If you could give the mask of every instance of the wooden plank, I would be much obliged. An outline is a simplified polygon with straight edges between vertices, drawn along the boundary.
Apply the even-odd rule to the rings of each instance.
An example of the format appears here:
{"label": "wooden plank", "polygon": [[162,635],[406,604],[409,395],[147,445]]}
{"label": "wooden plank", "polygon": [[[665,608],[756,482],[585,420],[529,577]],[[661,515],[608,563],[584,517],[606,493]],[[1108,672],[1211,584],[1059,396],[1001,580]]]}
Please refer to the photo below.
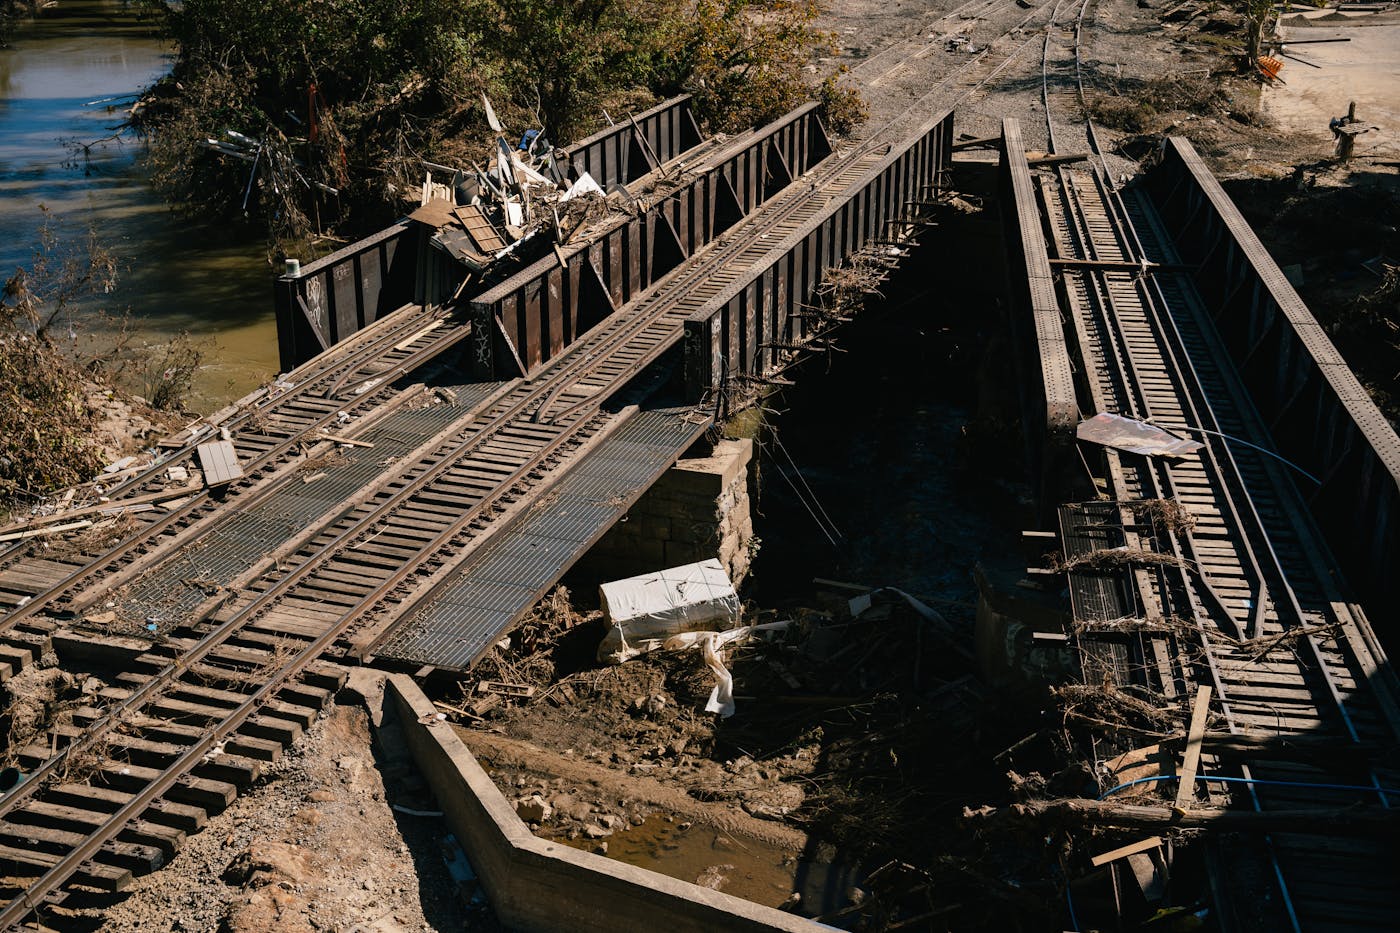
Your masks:
{"label": "wooden plank", "polygon": [[440,228],[449,224],[454,220],[453,204],[446,200],[435,198],[428,198],[425,203],[410,214],[408,218],[435,228]]}
{"label": "wooden plank", "polygon": [[[36,878],[61,862],[61,857],[48,853],[41,853],[31,849],[21,849],[0,845],[0,864],[10,867],[19,875],[31,874]],[[118,891],[130,884],[132,877],[130,870],[88,861],[72,877],[77,883],[107,891]]]}
{"label": "wooden plank", "polygon": [[94,523],[86,520],[76,522],[35,528],[29,530],[0,535],[0,542],[20,540],[57,534],[89,527]]}
{"label": "wooden plank", "polygon": [[208,442],[198,445],[197,451],[205,477],[205,484],[210,487],[224,485],[244,477],[243,470],[231,441],[220,440]]}
{"label": "wooden plank", "polygon": [[1092,858],[1091,863],[1095,868],[1128,856],[1158,848],[1162,843],[1161,836],[1152,836],[1139,841],[1101,854]]}
{"label": "wooden plank", "polygon": [[1186,809],[1194,799],[1194,783],[1199,765],[1203,740],[1206,730],[1212,687],[1205,683],[1198,688],[1188,731],[1187,743],[1174,806],[1180,809]]}

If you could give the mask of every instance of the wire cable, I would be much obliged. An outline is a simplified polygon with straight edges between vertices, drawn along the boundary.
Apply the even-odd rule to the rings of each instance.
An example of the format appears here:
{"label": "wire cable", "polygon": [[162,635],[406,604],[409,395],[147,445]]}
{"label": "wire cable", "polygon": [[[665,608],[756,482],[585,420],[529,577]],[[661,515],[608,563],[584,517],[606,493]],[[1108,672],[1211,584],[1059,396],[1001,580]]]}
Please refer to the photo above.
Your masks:
{"label": "wire cable", "polygon": [[[1205,782],[1241,783],[1250,785],[1307,788],[1328,790],[1353,791],[1393,795],[1400,794],[1400,789],[1374,786],[1273,780],[1209,774],[1197,774],[1194,780]],[[1140,778],[1121,784],[1102,793],[1097,799],[1103,800],[1120,790],[1139,784],[1180,779],[1180,775],[1158,775]]]}

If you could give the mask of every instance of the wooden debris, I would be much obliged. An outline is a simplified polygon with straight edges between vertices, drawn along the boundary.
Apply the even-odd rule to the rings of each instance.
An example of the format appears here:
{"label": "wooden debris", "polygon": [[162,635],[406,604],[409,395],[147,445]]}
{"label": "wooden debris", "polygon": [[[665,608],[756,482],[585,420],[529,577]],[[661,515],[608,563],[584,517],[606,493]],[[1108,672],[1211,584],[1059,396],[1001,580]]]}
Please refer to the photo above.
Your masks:
{"label": "wooden debris", "polygon": [[[0,531],[4,535],[81,517],[94,515],[113,516],[143,510],[153,504],[190,495],[190,489],[175,489],[113,501],[103,501],[98,504],[70,510],[64,513],[46,516],[38,516]],[[0,540],[9,540],[9,538],[0,536]]]}
{"label": "wooden debris", "polygon": [[56,525],[52,525],[0,535],[0,542],[6,542],[48,536],[90,527],[93,523],[90,519],[81,521]]}
{"label": "wooden debris", "polygon": [[372,449],[375,445],[371,442],[341,437],[322,431],[315,435],[315,439],[330,441],[337,444],[363,448]]}
{"label": "wooden debris", "polygon": [[443,319],[440,318],[430,323],[402,340],[392,348],[396,351],[402,351],[419,339],[442,325]]}
{"label": "wooden debris", "polygon": [[1095,867],[1100,867],[1111,862],[1136,854],[1149,851],[1160,847],[1163,841],[1160,836],[1152,836],[1131,844],[1120,847],[1093,857],[1090,863]]}
{"label": "wooden debris", "polygon": [[1097,826],[1158,830],[1167,829],[1270,833],[1285,832],[1289,834],[1393,839],[1400,830],[1400,810],[1372,807],[1318,808],[1299,810],[1267,810],[1185,809],[1169,806],[1138,805],[1078,798],[1049,801],[1035,801],[1012,805],[1002,810],[987,806],[976,810],[964,808],[963,819],[969,821],[1000,819],[1072,826]]}
{"label": "wooden debris", "polygon": [[237,453],[231,441],[217,440],[198,445],[197,452],[204,474],[206,485],[210,487],[222,486],[242,478],[244,474],[242,466],[238,460]]}
{"label": "wooden debris", "polygon": [[530,685],[487,680],[478,682],[477,691],[481,693],[495,694],[506,696],[524,698],[531,698],[535,692],[535,687]]}

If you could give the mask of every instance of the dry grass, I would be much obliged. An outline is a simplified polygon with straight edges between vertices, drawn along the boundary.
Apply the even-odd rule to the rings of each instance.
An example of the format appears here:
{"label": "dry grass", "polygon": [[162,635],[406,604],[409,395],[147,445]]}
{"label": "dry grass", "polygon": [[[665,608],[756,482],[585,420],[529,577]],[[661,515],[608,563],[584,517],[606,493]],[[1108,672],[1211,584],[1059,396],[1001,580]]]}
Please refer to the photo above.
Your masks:
{"label": "dry grass", "polygon": [[40,539],[31,545],[30,552],[37,556],[61,558],[81,554],[95,554],[111,548],[135,531],[139,523],[138,519],[130,513],[124,513],[113,518],[101,521],[72,537],[49,539]]}
{"label": "dry grass", "polygon": [[1174,555],[1138,548],[1121,547],[1100,549],[1066,559],[1058,555],[1052,555],[1052,568],[1060,572],[1107,572],[1128,567],[1163,566],[1184,567],[1185,563]]}
{"label": "dry grass", "polygon": [[1196,517],[1177,501],[1173,499],[1149,499],[1131,503],[1129,507],[1139,519],[1145,518],[1171,531],[1189,531],[1196,526]]}

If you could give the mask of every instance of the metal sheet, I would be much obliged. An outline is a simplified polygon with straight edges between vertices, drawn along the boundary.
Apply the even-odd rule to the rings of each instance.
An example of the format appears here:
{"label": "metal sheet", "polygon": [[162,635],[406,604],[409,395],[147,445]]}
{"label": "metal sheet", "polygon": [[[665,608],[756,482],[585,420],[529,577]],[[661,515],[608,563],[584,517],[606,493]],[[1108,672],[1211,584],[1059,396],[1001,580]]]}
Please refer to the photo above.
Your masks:
{"label": "metal sheet", "polygon": [[1077,439],[1145,456],[1184,457],[1198,452],[1204,445],[1196,441],[1180,438],[1154,425],[1110,413],[1103,412],[1079,423],[1076,433]]}
{"label": "metal sheet", "polygon": [[496,534],[471,557],[437,599],[389,634],[374,654],[389,662],[466,670],[528,610],[706,428],[708,420],[693,418],[689,407],[638,412],[549,489],[549,506],[530,510]]}

